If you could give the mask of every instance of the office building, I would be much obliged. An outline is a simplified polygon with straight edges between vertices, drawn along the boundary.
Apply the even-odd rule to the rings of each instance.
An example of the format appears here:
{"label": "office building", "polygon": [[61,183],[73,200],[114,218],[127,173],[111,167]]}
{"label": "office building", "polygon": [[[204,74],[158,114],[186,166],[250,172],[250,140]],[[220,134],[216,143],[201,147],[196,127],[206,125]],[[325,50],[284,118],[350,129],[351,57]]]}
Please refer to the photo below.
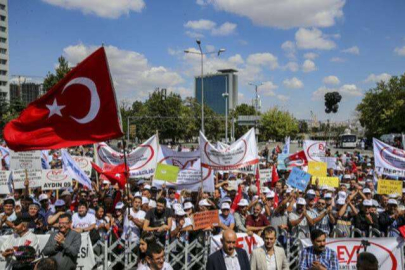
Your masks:
{"label": "office building", "polygon": [[8,5],[7,0],[0,0],[0,95],[4,96],[8,101],[9,99],[9,62],[8,29]]}
{"label": "office building", "polygon": [[39,98],[43,93],[43,86],[42,84],[30,83],[25,83],[19,84],[15,83],[11,83],[10,86],[10,101],[16,100],[17,99],[21,99],[24,105],[27,105],[33,101]]}
{"label": "office building", "polygon": [[[235,74],[238,70],[230,69],[226,69],[222,70],[218,70],[218,73],[212,74],[204,75],[203,79],[204,95],[204,104],[209,107],[215,112],[222,115],[225,115],[226,109],[224,93],[228,93],[228,112],[233,109],[238,105],[238,76]],[[197,100],[197,102],[201,104],[201,76],[197,76],[199,77],[195,77],[195,97]]]}

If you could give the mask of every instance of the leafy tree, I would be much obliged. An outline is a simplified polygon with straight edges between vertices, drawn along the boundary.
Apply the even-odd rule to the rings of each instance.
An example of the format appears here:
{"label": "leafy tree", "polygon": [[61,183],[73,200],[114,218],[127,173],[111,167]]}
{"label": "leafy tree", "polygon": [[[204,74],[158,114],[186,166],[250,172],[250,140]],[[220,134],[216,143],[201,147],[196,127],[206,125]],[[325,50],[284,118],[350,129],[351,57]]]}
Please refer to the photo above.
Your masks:
{"label": "leafy tree", "polygon": [[303,120],[299,120],[298,123],[299,133],[308,133],[309,129],[308,127],[308,123],[307,122]]}
{"label": "leafy tree", "polygon": [[261,117],[260,124],[261,135],[260,135],[263,140],[274,139],[279,141],[283,140],[287,136],[295,137],[299,130],[298,126],[298,122],[289,112],[281,111],[276,107],[271,109],[264,113]]}
{"label": "leafy tree", "polygon": [[44,80],[43,84],[43,88],[46,93],[49,90],[63,78],[71,69],[72,68],[69,68],[67,60],[62,56],[61,55],[58,59],[59,65],[55,70],[55,74],[48,72],[48,73]]}
{"label": "leafy tree", "polygon": [[366,128],[366,137],[379,137],[384,134],[389,133],[400,133],[405,131],[405,123],[404,119],[405,111],[405,74],[399,77],[394,76],[387,82],[382,81],[377,83],[376,87],[367,91],[363,99],[356,109],[359,113],[359,119],[362,126]]}
{"label": "leafy tree", "polygon": [[235,124],[235,137],[236,139],[240,137],[248,131],[251,127],[252,126],[239,126],[237,123],[238,116],[243,115],[256,115],[256,111],[254,106],[243,103],[243,104],[238,105],[230,114],[231,118],[234,118],[236,123]]}

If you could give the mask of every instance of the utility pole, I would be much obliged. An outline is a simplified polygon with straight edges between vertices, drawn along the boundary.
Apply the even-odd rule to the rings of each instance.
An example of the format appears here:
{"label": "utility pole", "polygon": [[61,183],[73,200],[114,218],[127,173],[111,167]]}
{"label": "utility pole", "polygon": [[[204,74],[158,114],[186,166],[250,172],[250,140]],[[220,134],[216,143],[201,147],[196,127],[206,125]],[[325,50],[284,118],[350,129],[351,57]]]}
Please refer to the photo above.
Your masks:
{"label": "utility pole", "polygon": [[[255,115],[257,118],[258,114],[258,112],[260,108],[259,106],[259,102],[258,87],[262,85],[262,83],[249,83],[249,85],[255,86]],[[255,122],[255,133],[257,137],[257,143],[258,141],[258,122],[256,118]]]}

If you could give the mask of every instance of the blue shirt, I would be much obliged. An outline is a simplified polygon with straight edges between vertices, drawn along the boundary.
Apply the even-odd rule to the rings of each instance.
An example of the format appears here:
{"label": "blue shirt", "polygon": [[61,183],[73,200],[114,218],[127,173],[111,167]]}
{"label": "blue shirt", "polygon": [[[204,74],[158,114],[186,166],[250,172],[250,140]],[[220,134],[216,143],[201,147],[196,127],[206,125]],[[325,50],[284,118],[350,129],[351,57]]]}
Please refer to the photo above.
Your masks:
{"label": "blue shirt", "polygon": [[235,224],[235,220],[232,214],[230,214],[226,217],[221,214],[219,216],[220,222],[228,227],[233,223],[234,224]]}
{"label": "blue shirt", "polygon": [[336,252],[326,247],[324,251],[323,252],[319,254],[315,254],[314,249],[312,246],[306,248],[302,250],[300,258],[299,270],[307,270],[311,268],[313,263],[313,262],[318,261],[329,270],[337,270],[339,269],[339,265],[337,257]]}

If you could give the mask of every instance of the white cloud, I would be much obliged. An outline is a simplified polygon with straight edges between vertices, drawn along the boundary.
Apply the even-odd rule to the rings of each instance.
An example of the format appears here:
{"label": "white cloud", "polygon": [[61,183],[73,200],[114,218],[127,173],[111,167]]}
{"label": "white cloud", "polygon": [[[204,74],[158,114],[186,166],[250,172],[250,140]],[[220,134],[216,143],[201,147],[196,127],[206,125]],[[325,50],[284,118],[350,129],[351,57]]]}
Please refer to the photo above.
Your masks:
{"label": "white cloud", "polygon": [[184,53],[182,50],[177,50],[172,48],[168,48],[168,54],[173,56],[178,55],[180,55]]}
{"label": "white cloud", "polygon": [[295,56],[296,51],[296,47],[294,43],[291,41],[285,41],[281,46],[282,49],[286,52],[286,56],[291,59],[296,59],[296,54]]}
{"label": "white cloud", "polygon": [[360,53],[360,51],[358,47],[356,46],[355,46],[342,50],[342,52],[352,54],[359,55]]}
{"label": "white cloud", "polygon": [[213,29],[216,25],[216,23],[212,21],[208,20],[200,19],[202,20],[194,21],[189,21],[186,23],[184,25],[185,28],[190,28],[194,30],[209,30]]}
{"label": "white cloud", "polygon": [[184,87],[169,87],[167,88],[168,92],[172,92],[178,94],[182,97],[192,97],[194,94],[192,89]]}
{"label": "white cloud", "polygon": [[386,73],[382,73],[378,75],[374,74],[371,74],[366,78],[364,82],[367,83],[375,83],[383,81],[385,82],[389,81],[392,76],[390,74]]}
{"label": "white cloud", "polygon": [[405,56],[405,46],[401,47],[399,47],[395,48],[394,52],[400,56]]}
{"label": "white cloud", "polygon": [[236,55],[230,57],[229,60],[232,64],[233,63],[237,65],[245,63],[244,62],[244,61],[240,54],[236,54]]}
{"label": "white cloud", "polygon": [[362,90],[355,85],[353,84],[346,84],[338,88],[330,88],[323,86],[319,88],[315,91],[312,94],[312,100],[314,101],[318,100],[322,100],[324,99],[324,95],[329,92],[339,92],[342,96],[347,97],[359,97],[363,95]]}
{"label": "white cloud", "polygon": [[311,52],[309,53],[305,53],[304,56],[305,59],[313,60],[316,59],[319,55],[315,53]]}
{"label": "white cloud", "polygon": [[201,5],[212,4],[218,9],[250,18],[255,24],[260,25],[285,29],[297,27],[328,27],[334,25],[336,20],[342,17],[343,13],[342,9],[345,4],[345,0],[313,0],[309,1],[297,0],[282,1],[284,0],[229,0],[197,0],[197,3]]}
{"label": "white cloud", "polygon": [[294,77],[290,79],[286,79],[283,81],[283,85],[288,88],[291,89],[298,89],[303,87],[305,85],[302,82],[302,81],[295,77]]}
{"label": "white cloud", "polygon": [[277,84],[276,86],[272,81],[265,81],[267,82],[263,82],[259,89],[260,93],[261,93],[265,96],[275,96],[274,90],[278,88]]}
{"label": "white cloud", "polygon": [[332,76],[328,76],[323,79],[323,83],[332,85],[336,85],[340,84],[340,79],[339,81],[338,77],[331,75]]}
{"label": "white cloud", "polygon": [[311,72],[317,70],[315,63],[313,61],[306,59],[308,60],[305,60],[302,66],[303,73],[304,72]]}
{"label": "white cloud", "polygon": [[275,70],[278,66],[278,61],[277,57],[270,53],[255,53],[257,54],[252,54],[248,56],[247,61],[248,64],[253,65],[266,66],[273,70],[274,68]]}
{"label": "white cloud", "polygon": [[346,59],[341,58],[337,57],[334,57],[329,60],[332,62],[336,62],[341,63],[346,62]]}
{"label": "white cloud", "polygon": [[277,97],[280,101],[285,102],[289,100],[290,98],[291,97],[279,94],[278,96],[277,94]]}
{"label": "white cloud", "polygon": [[[112,76],[117,94],[120,99],[143,99],[147,97],[149,93],[157,87],[178,89],[177,88],[180,84],[184,82],[183,78],[176,72],[170,70],[162,66],[154,66],[150,64],[145,56],[137,52],[124,50],[118,48],[114,46],[105,46],[106,51]],[[64,50],[64,55],[71,64],[75,65],[89,55],[99,47],[95,46],[86,46],[82,44],[65,47]]]}
{"label": "white cloud", "polygon": [[298,63],[294,62],[288,62],[283,68],[283,69],[287,69],[291,71],[291,72],[295,72],[298,71],[299,67]]}
{"label": "white cloud", "polygon": [[215,51],[215,46],[211,45],[206,45],[205,47],[207,52],[211,52]]}
{"label": "white cloud", "polygon": [[211,34],[215,36],[225,36],[230,35],[234,33],[237,27],[237,25],[233,23],[228,22],[224,22],[220,27],[212,29]]}
{"label": "white cloud", "polygon": [[297,47],[301,49],[312,49],[329,50],[333,49],[337,46],[336,45],[332,40],[328,40],[323,33],[319,29],[315,28],[309,29],[301,28],[296,32],[295,36]]}
{"label": "white cloud", "polygon": [[187,31],[184,33],[187,33],[185,34],[191,38],[198,38],[196,39],[200,38],[202,38],[205,36],[202,34],[197,32],[191,31]]}
{"label": "white cloud", "polygon": [[42,0],[42,1],[52,5],[61,7],[66,9],[79,10],[85,14],[94,14],[101,17],[112,19],[118,18],[122,15],[127,15],[131,12],[141,12],[145,6],[144,0]]}

